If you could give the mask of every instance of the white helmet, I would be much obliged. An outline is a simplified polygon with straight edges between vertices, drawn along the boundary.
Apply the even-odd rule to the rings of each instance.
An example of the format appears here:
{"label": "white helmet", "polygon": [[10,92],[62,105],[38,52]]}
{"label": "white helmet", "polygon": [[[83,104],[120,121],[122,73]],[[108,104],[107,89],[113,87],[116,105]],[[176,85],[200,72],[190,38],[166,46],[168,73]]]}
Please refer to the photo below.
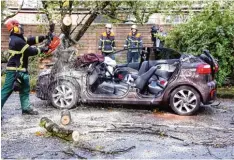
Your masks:
{"label": "white helmet", "polygon": [[137,26],[136,25],[132,25],[131,28],[132,29],[136,29],[137,31]]}
{"label": "white helmet", "polygon": [[110,24],[106,24],[105,27],[108,28],[112,28],[112,25]]}

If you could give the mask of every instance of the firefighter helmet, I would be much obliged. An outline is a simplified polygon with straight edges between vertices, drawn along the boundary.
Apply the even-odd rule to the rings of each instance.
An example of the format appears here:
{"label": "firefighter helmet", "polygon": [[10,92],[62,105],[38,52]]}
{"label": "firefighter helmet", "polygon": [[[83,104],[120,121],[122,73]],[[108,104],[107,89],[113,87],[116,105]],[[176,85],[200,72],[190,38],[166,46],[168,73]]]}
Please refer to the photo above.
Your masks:
{"label": "firefighter helmet", "polygon": [[15,32],[19,32],[19,29],[18,25],[19,27],[19,22],[16,20],[9,20],[6,24],[7,30],[10,32],[14,29]]}
{"label": "firefighter helmet", "polygon": [[106,24],[105,27],[108,28],[112,28],[112,25],[110,24]]}
{"label": "firefighter helmet", "polygon": [[136,25],[132,25],[131,28],[132,29],[136,29],[137,31],[137,26]]}

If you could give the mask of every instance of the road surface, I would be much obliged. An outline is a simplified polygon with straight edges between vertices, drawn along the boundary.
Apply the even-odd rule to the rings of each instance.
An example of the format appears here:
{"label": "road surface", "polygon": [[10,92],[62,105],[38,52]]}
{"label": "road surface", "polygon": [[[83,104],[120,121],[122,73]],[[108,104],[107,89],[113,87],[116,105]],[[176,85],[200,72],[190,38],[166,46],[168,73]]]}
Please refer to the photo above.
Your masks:
{"label": "road surface", "polygon": [[12,158],[22,159],[26,158],[35,159],[51,159],[98,158],[137,158],[141,159],[156,158],[215,158],[225,158],[234,159],[234,125],[232,121],[234,114],[234,100],[218,100],[222,103],[218,106],[203,106],[195,116],[178,116],[162,107],[157,108],[153,111],[148,106],[139,106],[83,105],[71,110],[72,122],[67,128],[79,131],[81,135],[79,143],[72,143],[50,135],[38,125],[41,117],[47,117],[59,124],[61,111],[54,108],[47,102],[39,100],[34,94],[30,95],[31,102],[40,113],[38,116],[29,116],[21,114],[19,95],[13,94],[9,99],[5,105],[2,112],[4,119],[1,124],[1,146],[2,148],[1,157],[5,159],[7,158],[14,159]]}

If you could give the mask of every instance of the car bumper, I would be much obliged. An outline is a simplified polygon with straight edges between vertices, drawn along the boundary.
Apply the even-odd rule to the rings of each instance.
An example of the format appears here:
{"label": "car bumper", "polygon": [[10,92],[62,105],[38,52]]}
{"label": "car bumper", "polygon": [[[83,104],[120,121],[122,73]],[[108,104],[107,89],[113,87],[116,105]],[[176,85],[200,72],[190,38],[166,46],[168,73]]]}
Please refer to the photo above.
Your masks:
{"label": "car bumper", "polygon": [[205,95],[207,96],[204,96],[203,101],[204,104],[211,104],[216,100],[217,96],[217,85],[216,81],[210,81],[212,82],[208,82],[206,87],[206,91]]}

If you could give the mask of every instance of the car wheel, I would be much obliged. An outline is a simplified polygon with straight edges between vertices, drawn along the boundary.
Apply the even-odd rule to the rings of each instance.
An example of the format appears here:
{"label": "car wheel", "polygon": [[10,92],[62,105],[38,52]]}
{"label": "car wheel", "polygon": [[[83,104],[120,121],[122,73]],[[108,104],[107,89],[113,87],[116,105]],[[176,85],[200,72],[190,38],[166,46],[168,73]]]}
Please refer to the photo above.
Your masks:
{"label": "car wheel", "polygon": [[74,108],[78,101],[78,93],[79,91],[74,84],[69,81],[57,81],[51,88],[50,95],[50,99],[53,106],[60,109],[69,109]]}
{"label": "car wheel", "polygon": [[200,96],[197,91],[190,87],[186,86],[182,86],[176,89],[171,93],[170,100],[170,105],[173,111],[178,114],[181,115],[190,115],[194,114],[199,108],[200,106]]}

